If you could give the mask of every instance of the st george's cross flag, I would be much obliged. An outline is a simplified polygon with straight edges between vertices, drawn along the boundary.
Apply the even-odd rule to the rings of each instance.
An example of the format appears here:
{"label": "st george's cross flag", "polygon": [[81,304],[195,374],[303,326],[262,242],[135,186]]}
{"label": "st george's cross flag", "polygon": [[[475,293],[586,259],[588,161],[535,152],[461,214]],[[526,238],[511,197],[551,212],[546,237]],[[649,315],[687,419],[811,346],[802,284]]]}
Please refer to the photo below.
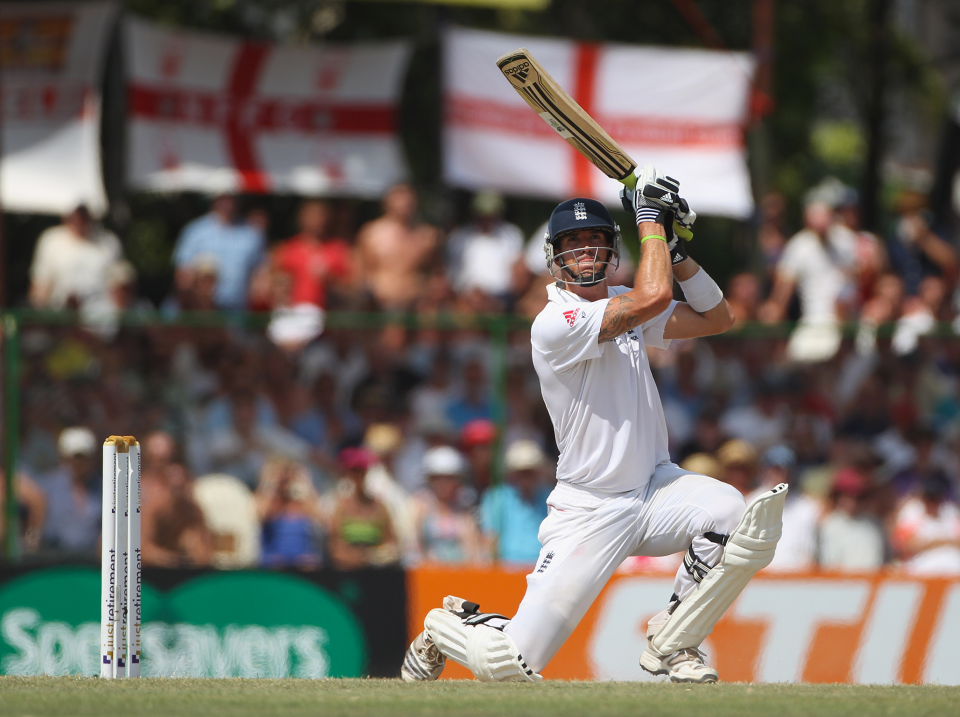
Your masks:
{"label": "st george's cross flag", "polygon": [[650,163],[681,182],[681,193],[698,213],[744,218],[752,214],[753,204],[743,132],[748,116],[748,104],[754,64],[749,54],[740,53],[548,39],[455,28],[447,31],[444,38],[444,174],[450,184],[474,190],[490,188],[517,195],[561,200],[584,195],[619,208],[619,183],[605,176],[556,134],[555,130],[533,112],[496,67],[497,58],[515,48],[526,47],[566,91],[641,165]]}
{"label": "st george's cross flag", "polygon": [[0,133],[0,203],[5,211],[63,214],[83,203],[98,216],[107,209],[107,200],[102,179],[100,143],[101,96],[100,87],[109,35],[116,18],[117,4],[106,2],[17,2],[0,4],[0,111],[2,118]]}
{"label": "st george's cross flag", "polygon": [[282,46],[205,33],[169,29],[135,18],[124,22],[125,52],[128,59],[128,182],[136,189],[224,192],[283,193],[376,197],[407,175],[397,131],[398,102],[411,45],[403,41],[297,46]]}

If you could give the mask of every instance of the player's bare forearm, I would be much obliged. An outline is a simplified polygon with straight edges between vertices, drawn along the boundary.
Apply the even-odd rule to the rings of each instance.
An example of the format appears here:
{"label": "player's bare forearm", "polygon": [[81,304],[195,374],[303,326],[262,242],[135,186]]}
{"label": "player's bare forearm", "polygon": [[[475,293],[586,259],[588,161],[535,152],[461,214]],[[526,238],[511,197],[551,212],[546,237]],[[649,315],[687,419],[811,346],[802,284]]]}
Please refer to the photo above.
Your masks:
{"label": "player's bare forearm", "polygon": [[[682,339],[695,338],[720,334],[730,329],[735,321],[735,317],[726,299],[721,299],[719,303],[707,311],[697,312],[687,303],[679,303],[673,312],[664,329],[664,339]],[[676,277],[681,281],[691,278],[696,272],[688,273],[681,272],[684,278]],[[693,262],[688,259],[677,266]]]}
{"label": "player's bare forearm", "polygon": [[[721,298],[718,304],[705,311],[698,312],[687,303],[679,303],[665,326],[664,338],[671,339],[695,338],[723,333],[733,326],[735,318],[731,308],[725,299]],[[690,257],[673,266],[673,277],[679,282],[687,281],[695,276],[702,268]]]}
{"label": "player's bare forearm", "polygon": [[664,339],[685,339],[716,335],[724,332],[731,328],[734,322],[734,315],[724,298],[716,306],[705,312],[697,313],[688,303],[679,303],[671,315],[664,329]]}
{"label": "player's bare forearm", "polygon": [[672,267],[673,277],[678,281],[684,281],[691,278],[699,271],[700,267],[693,259],[688,257],[688,258]]}
{"label": "player's bare forearm", "polygon": [[[654,238],[641,243],[641,259],[636,275],[634,288],[630,292],[611,298],[606,307],[599,336],[599,342],[611,341],[618,336],[663,312],[669,305],[672,298],[672,281],[669,252],[666,242],[659,239]],[[652,235],[663,236],[663,227],[653,223],[644,223],[640,225],[640,238]]]}

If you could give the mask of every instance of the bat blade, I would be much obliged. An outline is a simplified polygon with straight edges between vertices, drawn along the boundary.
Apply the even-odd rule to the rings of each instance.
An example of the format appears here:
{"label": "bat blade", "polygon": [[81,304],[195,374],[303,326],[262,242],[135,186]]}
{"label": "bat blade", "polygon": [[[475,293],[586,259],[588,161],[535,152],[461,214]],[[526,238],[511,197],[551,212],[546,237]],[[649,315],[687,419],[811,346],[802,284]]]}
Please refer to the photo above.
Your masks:
{"label": "bat blade", "polygon": [[508,81],[532,109],[565,140],[606,175],[623,183],[632,189],[636,184],[635,171],[637,164],[544,69],[525,48],[519,48],[500,57],[496,64]]}

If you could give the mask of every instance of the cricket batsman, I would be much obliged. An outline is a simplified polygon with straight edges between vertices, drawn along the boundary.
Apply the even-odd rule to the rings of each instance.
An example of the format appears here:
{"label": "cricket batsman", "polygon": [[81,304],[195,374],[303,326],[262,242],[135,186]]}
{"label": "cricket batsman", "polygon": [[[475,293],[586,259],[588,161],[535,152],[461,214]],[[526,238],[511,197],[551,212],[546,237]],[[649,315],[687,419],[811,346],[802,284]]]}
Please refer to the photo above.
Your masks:
{"label": "cricket batsman", "polygon": [[[575,628],[612,574],[627,556],[662,556],[685,552],[667,607],[648,622],[647,647],[639,657],[642,669],[680,683],[716,683],[719,673],[705,662],[699,646],[752,577],[772,560],[781,529],[786,485],[780,485],[746,505],[739,491],[712,478],[684,471],[670,461],[664,415],[647,356],[647,347],[668,348],[671,340],[720,334],[735,321],[719,287],[687,254],[679,232],[687,237],[696,215],[678,195],[679,183],[646,165],[634,191],[622,190],[623,204],[634,211],[639,228],[641,257],[633,288],[607,285],[620,262],[621,233],[603,204],[579,197],[559,204],[550,217],[544,246],[547,264],[557,283],[548,287],[549,301],[530,329],[533,359],[560,450],[556,487],[548,498],[548,515],[538,531],[542,547],[536,569],[527,577],[527,591],[513,619],[480,611],[477,604],[451,596],[425,617],[424,630],[410,645],[401,670],[406,681],[436,680],[449,658],[469,669],[483,681],[541,681],[541,672]],[[673,301],[673,280],[678,281],[686,302]]]}

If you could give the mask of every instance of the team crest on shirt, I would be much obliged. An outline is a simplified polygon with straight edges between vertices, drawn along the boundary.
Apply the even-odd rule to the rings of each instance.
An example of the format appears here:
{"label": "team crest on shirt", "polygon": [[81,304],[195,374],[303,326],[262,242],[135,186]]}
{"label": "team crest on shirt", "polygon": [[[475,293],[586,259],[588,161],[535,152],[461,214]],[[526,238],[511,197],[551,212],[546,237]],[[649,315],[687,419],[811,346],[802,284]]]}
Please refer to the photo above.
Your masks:
{"label": "team crest on shirt", "polygon": [[580,310],[579,308],[574,309],[563,312],[563,316],[564,316],[569,326],[573,328],[575,322],[579,314]]}

